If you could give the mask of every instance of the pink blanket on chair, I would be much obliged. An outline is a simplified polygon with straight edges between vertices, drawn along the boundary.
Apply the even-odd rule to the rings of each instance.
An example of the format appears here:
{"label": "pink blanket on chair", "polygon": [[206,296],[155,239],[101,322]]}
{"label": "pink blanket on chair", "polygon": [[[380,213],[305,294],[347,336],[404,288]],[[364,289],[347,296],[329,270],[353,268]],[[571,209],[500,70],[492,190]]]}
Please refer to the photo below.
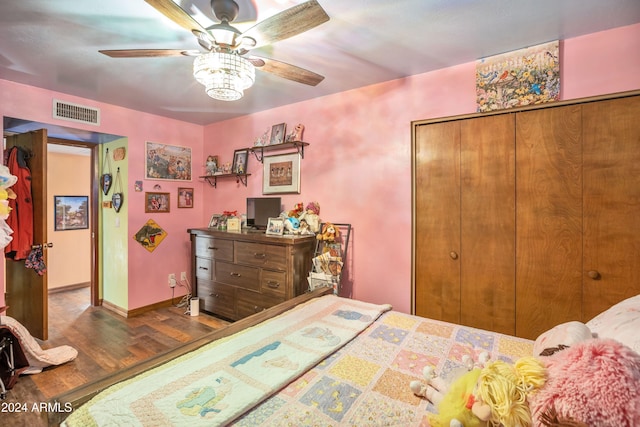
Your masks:
{"label": "pink blanket on chair", "polygon": [[75,359],[78,353],[73,347],[66,345],[44,350],[24,326],[16,320],[7,316],[0,316],[0,323],[8,328],[18,339],[30,366],[21,374],[33,374],[40,373],[43,368],[53,365],[59,365]]}

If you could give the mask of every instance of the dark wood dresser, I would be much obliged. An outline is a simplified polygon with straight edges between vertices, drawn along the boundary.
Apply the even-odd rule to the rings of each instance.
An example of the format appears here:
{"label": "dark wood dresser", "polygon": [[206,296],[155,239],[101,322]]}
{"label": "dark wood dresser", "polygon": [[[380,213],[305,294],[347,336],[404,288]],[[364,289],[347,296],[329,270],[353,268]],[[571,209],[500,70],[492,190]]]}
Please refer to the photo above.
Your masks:
{"label": "dark wood dresser", "polygon": [[193,292],[200,300],[199,310],[232,320],[237,320],[261,311],[306,292],[308,288],[307,276],[310,271],[315,243],[315,236],[275,236],[251,231],[235,232],[220,231],[206,228],[187,229],[191,236]]}

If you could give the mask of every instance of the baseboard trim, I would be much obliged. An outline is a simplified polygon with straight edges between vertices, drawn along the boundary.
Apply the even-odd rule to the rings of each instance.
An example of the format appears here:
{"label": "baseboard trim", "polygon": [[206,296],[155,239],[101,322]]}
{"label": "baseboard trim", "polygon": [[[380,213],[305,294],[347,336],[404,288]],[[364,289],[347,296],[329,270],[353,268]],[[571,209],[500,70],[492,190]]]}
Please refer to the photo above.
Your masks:
{"label": "baseboard trim", "polygon": [[89,282],[82,282],[84,283],[79,283],[75,284],[62,286],[53,288],[49,288],[48,291],[49,294],[68,291],[74,290],[87,287],[90,287],[91,283]]}
{"label": "baseboard trim", "polygon": [[146,306],[140,307],[130,310],[128,310],[109,302],[103,299],[100,304],[105,308],[123,317],[127,318],[136,316],[141,314],[147,312],[163,308],[172,306],[174,302],[174,299],[170,299],[151,304]]}

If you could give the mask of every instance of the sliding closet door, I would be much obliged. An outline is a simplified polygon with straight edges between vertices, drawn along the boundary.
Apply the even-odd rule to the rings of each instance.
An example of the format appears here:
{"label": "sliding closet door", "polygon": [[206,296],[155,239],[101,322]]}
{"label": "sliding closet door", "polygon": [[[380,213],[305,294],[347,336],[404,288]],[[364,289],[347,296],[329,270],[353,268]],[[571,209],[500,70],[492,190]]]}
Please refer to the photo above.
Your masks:
{"label": "sliding closet door", "polygon": [[457,323],[460,323],[460,265],[459,261],[460,243],[460,126],[458,121],[419,125],[415,126],[415,152],[414,156],[415,190],[414,198],[415,208],[415,267],[415,313],[420,316]]}
{"label": "sliding closet door", "polygon": [[558,324],[582,318],[582,164],[581,105],[557,107],[518,113],[516,119],[516,320],[516,332],[518,336],[534,339],[541,333]]}
{"label": "sliding closet door", "polygon": [[583,105],[584,178],[584,321],[588,320],[617,302],[640,293],[640,96],[590,103]]}
{"label": "sliding closet door", "polygon": [[461,121],[461,296],[461,323],[467,325],[508,334],[515,334],[515,114],[503,114]]}

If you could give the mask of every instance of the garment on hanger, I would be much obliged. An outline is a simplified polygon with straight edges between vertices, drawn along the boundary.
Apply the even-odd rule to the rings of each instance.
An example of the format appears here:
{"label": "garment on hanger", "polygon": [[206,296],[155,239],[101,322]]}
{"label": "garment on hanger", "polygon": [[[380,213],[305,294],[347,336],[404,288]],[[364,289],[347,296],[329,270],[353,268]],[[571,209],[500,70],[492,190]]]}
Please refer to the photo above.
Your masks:
{"label": "garment on hanger", "polygon": [[16,195],[16,199],[9,199],[9,205],[11,212],[6,221],[8,226],[14,231],[12,240],[5,248],[5,257],[9,259],[18,260],[26,259],[31,251],[33,243],[34,223],[31,172],[27,164],[28,153],[20,147],[14,146],[8,150],[8,154],[6,157],[6,164],[9,169],[10,173],[18,178],[16,183],[12,188]]}

